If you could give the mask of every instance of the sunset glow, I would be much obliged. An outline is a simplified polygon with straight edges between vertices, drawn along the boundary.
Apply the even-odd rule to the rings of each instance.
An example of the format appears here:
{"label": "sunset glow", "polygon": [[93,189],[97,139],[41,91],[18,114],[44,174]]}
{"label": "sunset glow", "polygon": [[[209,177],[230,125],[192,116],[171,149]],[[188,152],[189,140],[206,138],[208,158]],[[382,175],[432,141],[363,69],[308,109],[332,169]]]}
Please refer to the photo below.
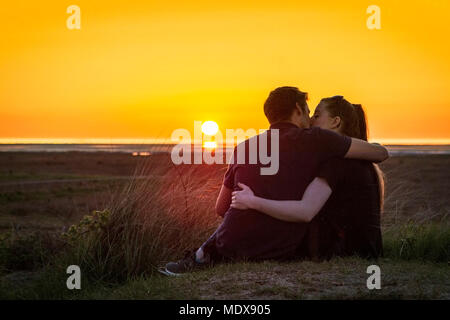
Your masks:
{"label": "sunset glow", "polygon": [[[81,30],[69,30],[66,25],[68,7],[72,1],[19,1],[2,2],[0,66],[0,141],[17,141],[29,139],[36,141],[78,141],[99,140],[169,141],[171,132],[179,128],[192,128],[193,122],[214,119],[224,133],[226,129],[268,128],[268,123],[263,112],[263,103],[272,89],[284,85],[296,86],[310,94],[309,106],[312,112],[321,98],[338,94],[344,95],[350,102],[362,104],[368,114],[370,139],[380,141],[442,141],[450,144],[450,43],[447,38],[450,33],[450,5],[448,1],[398,1],[378,0],[371,2],[353,0],[285,1],[161,2],[147,1],[75,1],[81,10]],[[377,4],[381,9],[381,30],[369,30],[366,25],[368,4]]]}

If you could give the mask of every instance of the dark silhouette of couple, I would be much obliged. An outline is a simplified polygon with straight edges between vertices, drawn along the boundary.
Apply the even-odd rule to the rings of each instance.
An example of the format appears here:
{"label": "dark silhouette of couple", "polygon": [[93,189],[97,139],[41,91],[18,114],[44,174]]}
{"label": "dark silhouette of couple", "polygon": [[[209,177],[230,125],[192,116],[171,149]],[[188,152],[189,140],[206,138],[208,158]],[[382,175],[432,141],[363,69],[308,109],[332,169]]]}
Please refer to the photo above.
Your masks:
{"label": "dark silhouette of couple", "polygon": [[[267,136],[278,130],[279,169],[275,175],[261,175],[262,163],[250,164],[237,162],[237,146],[234,150],[233,157],[225,174],[222,186],[216,202],[216,213],[223,217],[223,221],[210,238],[200,247],[187,253],[183,259],[166,264],[160,271],[168,275],[177,275],[211,266],[218,262],[247,260],[252,261],[306,259],[318,261],[336,256],[358,255],[367,258],[376,258],[382,255],[382,243],[380,225],[380,216],[382,211],[384,190],[382,173],[375,163],[388,159],[388,152],[383,146],[367,143],[367,124],[362,105],[352,104],[341,96],[336,96],[322,99],[311,119],[307,101],[309,96],[295,87],[279,87],[271,92],[264,105],[264,112],[270,124]],[[249,140],[242,142],[246,155],[245,159],[249,159]]]}

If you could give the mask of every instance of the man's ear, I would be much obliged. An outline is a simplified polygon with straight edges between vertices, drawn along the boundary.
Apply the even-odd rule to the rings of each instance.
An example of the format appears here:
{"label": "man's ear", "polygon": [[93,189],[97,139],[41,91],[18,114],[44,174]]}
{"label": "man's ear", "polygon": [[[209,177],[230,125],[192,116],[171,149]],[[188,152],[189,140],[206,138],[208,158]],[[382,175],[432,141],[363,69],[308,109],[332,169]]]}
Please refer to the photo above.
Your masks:
{"label": "man's ear", "polygon": [[301,115],[305,112],[304,111],[298,103],[297,101],[296,104],[296,109],[300,116]]}
{"label": "man's ear", "polygon": [[331,128],[339,128],[341,126],[342,122],[340,117],[338,116],[334,117],[331,121]]}

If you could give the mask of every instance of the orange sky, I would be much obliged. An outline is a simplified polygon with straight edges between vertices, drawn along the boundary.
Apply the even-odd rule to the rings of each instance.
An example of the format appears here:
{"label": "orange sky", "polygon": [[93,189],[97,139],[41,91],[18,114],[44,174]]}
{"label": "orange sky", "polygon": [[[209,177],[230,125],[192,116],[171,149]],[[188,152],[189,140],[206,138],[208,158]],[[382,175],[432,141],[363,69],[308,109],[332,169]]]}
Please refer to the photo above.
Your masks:
{"label": "orange sky", "polygon": [[[322,97],[341,94],[354,103],[362,103],[368,114],[371,139],[443,139],[450,142],[450,42],[450,1],[391,1],[384,0],[362,1],[226,1],[219,3],[208,1],[196,2],[108,1],[70,1],[10,1],[1,5],[0,32],[2,40],[0,54],[0,138],[168,138],[173,130],[179,128],[193,129],[193,120],[215,120],[223,131],[227,128],[267,128],[268,124],[262,111],[262,105],[270,90],[282,85],[292,85],[310,93],[311,111]],[[81,9],[81,30],[68,30],[66,26],[66,7],[76,3]],[[368,30],[366,8],[374,3],[381,8],[381,30]]]}

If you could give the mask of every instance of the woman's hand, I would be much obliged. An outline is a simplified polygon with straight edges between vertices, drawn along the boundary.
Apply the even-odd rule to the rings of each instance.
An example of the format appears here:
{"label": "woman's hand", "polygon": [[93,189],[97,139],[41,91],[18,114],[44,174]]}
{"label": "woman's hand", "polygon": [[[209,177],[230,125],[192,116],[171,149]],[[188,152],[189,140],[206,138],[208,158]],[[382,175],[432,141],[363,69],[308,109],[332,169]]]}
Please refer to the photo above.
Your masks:
{"label": "woman's hand", "polygon": [[232,202],[230,206],[230,207],[243,210],[248,209],[253,209],[254,207],[255,202],[256,198],[253,192],[249,187],[242,183],[238,183],[238,186],[243,190],[237,191],[233,191],[232,194]]}

